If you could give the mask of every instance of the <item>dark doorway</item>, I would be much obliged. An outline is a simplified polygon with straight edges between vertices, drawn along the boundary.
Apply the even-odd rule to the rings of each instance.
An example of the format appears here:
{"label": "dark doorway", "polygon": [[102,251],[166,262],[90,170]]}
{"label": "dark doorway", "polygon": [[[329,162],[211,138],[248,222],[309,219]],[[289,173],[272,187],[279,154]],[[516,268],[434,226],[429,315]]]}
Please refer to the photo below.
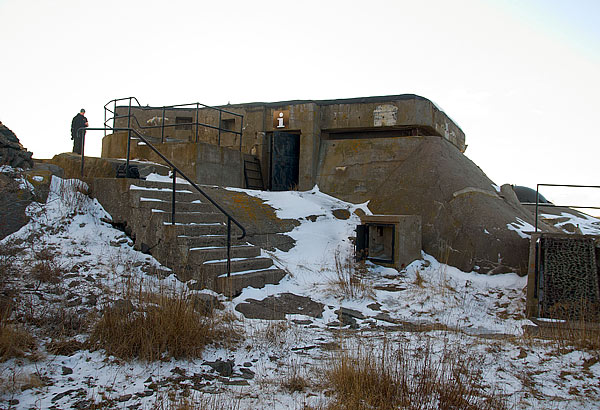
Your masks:
{"label": "dark doorway", "polygon": [[273,132],[271,140],[271,176],[270,187],[272,191],[282,191],[295,189],[299,181],[299,165],[300,135],[284,132]]}

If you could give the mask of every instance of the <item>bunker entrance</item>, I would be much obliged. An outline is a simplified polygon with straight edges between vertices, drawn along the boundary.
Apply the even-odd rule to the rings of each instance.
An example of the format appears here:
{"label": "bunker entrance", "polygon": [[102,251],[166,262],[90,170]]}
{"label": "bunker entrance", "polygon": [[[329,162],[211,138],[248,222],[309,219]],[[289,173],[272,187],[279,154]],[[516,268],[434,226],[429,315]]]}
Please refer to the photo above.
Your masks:
{"label": "bunker entrance", "polygon": [[300,135],[286,132],[273,132],[271,139],[270,176],[270,190],[277,191],[294,190],[298,185],[299,177]]}

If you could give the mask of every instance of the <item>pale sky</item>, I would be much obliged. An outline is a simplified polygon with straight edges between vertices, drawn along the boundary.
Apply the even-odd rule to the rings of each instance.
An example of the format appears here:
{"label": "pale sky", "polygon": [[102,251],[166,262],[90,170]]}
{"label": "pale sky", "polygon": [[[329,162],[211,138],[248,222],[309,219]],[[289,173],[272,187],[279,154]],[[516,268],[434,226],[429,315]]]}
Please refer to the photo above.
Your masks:
{"label": "pale sky", "polygon": [[[0,0],[0,120],[17,134],[22,144],[40,159],[71,150],[70,121],[83,106],[91,126],[103,126],[104,104],[113,98],[135,96],[144,106],[199,102],[210,105],[297,99],[327,99],[414,93],[434,101],[464,130],[468,147],[466,153],[497,185],[509,183],[534,187],[538,183],[598,185],[600,89],[600,0],[486,0],[306,1],[61,0]],[[542,191],[550,200],[600,206],[600,192],[595,194],[570,191]],[[86,154],[99,156],[102,133],[87,133]]]}

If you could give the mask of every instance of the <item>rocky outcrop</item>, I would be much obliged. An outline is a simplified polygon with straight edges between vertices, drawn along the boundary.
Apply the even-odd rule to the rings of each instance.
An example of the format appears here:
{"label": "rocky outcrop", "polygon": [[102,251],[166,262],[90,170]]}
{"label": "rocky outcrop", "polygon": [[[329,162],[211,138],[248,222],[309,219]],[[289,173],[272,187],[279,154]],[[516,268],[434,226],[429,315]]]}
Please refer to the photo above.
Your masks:
{"label": "rocky outcrop", "polygon": [[0,172],[0,239],[19,230],[19,229],[29,222],[29,218],[26,213],[26,209],[33,201],[42,203],[46,202],[48,195],[53,174],[61,177],[63,173],[59,167],[47,164],[40,164],[36,162],[32,169],[25,171],[20,169],[9,167],[3,167]]}
{"label": "rocky outcrop", "polygon": [[29,169],[33,167],[32,153],[28,151],[23,147],[14,133],[0,122],[0,165],[8,165],[15,168]]}
{"label": "rocky outcrop", "polygon": [[29,204],[33,201],[34,197],[33,193],[28,188],[22,176],[15,171],[7,171],[0,173],[0,240],[8,235],[17,231],[29,221],[29,217],[26,214],[25,210]]}

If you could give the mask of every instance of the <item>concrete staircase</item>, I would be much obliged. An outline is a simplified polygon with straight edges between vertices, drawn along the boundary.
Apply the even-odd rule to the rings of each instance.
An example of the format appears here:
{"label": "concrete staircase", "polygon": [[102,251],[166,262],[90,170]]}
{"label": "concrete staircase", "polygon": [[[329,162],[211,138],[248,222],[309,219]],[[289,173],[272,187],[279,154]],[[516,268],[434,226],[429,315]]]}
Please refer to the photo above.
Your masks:
{"label": "concrete staircase", "polygon": [[[209,288],[229,296],[236,296],[245,287],[261,288],[268,284],[277,284],[285,276],[285,272],[275,266],[270,258],[261,256],[261,248],[239,239],[240,231],[232,222],[231,231],[231,275],[227,277],[227,218],[189,184],[177,183],[176,188],[176,204],[175,225],[172,224],[172,183],[129,179],[121,182],[121,190],[126,192],[131,211],[121,211],[118,219],[125,220],[135,238],[136,247],[142,249],[146,248],[159,261],[173,270],[179,278],[186,281],[195,280],[195,288]],[[121,195],[121,203],[125,199],[123,191]]]}

